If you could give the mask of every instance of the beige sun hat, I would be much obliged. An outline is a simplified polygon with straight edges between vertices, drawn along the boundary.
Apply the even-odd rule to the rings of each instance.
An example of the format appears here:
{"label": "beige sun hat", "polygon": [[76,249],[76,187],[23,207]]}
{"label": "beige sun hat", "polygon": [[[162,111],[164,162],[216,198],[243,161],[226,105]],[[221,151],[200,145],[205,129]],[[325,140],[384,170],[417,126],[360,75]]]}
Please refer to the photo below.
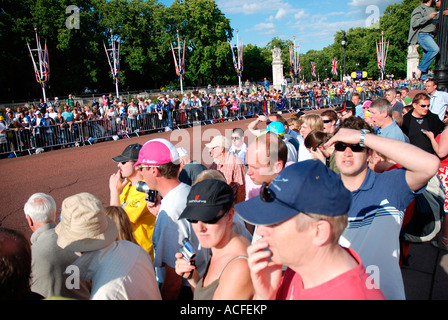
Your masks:
{"label": "beige sun hat", "polygon": [[210,143],[205,144],[206,147],[211,149],[217,147],[224,147],[226,150],[230,148],[231,147],[231,143],[229,139],[224,136],[220,135],[219,136],[215,136],[211,141]]}
{"label": "beige sun hat", "polygon": [[106,247],[116,240],[118,233],[116,225],[107,215],[104,207],[99,199],[95,196],[89,193],[79,193],[65,199],[62,204],[61,215],[61,222],[56,226],[55,231],[58,236],[57,244],[61,247],[76,252],[84,252],[100,250]]}

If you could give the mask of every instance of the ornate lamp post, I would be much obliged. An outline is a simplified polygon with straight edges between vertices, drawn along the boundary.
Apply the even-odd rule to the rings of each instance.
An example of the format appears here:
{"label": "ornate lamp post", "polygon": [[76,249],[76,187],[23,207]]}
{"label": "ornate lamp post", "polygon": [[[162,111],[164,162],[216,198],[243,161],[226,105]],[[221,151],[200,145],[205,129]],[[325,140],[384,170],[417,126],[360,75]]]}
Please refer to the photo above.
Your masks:
{"label": "ornate lamp post", "polygon": [[342,47],[343,45],[344,51],[344,62],[343,77],[345,77],[346,73],[346,48],[348,43],[347,42],[346,34],[344,30],[343,33],[343,35],[341,43]]}
{"label": "ornate lamp post", "polygon": [[434,70],[434,76],[438,81],[438,90],[448,92],[448,16],[442,14],[442,12],[448,9],[448,0],[442,0],[440,9],[439,18],[439,23],[438,38],[437,43],[440,49],[439,55],[436,61],[436,67]]}

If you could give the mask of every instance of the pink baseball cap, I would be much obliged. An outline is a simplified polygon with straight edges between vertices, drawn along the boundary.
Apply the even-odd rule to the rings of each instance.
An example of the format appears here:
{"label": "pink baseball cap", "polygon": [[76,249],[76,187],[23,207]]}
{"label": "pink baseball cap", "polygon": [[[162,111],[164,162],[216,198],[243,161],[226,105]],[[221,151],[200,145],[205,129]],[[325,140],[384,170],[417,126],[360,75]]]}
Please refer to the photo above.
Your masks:
{"label": "pink baseball cap", "polygon": [[158,138],[147,141],[142,147],[139,152],[138,160],[133,166],[143,165],[156,166],[166,164],[172,162],[179,163],[179,156],[178,152],[173,144],[169,141],[165,139]]}

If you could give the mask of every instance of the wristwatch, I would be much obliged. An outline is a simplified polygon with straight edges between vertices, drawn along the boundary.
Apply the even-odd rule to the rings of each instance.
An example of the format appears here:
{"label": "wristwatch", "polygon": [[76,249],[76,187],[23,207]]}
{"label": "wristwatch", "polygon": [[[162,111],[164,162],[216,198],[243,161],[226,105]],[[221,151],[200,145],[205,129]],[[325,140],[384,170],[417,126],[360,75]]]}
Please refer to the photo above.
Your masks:
{"label": "wristwatch", "polygon": [[360,130],[361,132],[359,145],[362,147],[366,147],[365,146],[364,142],[366,134],[370,132],[368,129],[362,129]]}

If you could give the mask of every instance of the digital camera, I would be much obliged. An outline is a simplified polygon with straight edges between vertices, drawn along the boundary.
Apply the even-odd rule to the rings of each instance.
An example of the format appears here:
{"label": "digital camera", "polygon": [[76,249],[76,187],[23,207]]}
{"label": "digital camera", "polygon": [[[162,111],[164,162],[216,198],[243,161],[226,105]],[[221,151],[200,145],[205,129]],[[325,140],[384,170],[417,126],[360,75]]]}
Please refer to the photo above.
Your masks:
{"label": "digital camera", "polygon": [[146,193],[146,201],[149,202],[155,203],[157,198],[157,191],[153,190],[151,190],[147,184],[143,181],[138,181],[136,186],[136,190],[143,193]]}
{"label": "digital camera", "polygon": [[183,241],[183,247],[178,251],[183,254],[183,259],[190,262],[190,264],[194,265],[195,261],[196,252],[193,245],[192,244],[188,239],[189,238],[185,238]]}

